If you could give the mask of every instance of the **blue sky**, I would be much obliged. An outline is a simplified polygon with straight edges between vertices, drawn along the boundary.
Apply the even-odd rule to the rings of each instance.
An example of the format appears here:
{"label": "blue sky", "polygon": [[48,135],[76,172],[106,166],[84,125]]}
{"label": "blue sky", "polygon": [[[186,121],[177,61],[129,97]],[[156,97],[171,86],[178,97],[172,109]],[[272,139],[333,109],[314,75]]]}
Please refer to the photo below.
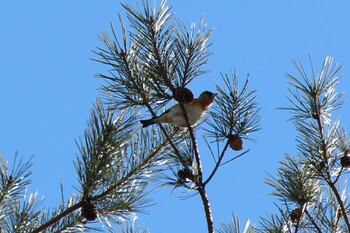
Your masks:
{"label": "blue sky", "polygon": [[[169,0],[167,4],[173,6],[172,12],[189,26],[191,22],[198,22],[203,13],[208,26],[215,30],[210,40],[213,45],[209,48],[214,54],[210,57],[207,67],[213,71],[188,85],[196,95],[205,90],[215,91],[215,84],[222,84],[220,73],[231,73],[235,68],[242,82],[248,72],[251,76],[250,87],[258,90],[257,99],[262,109],[262,131],[252,135],[258,142],[244,144],[252,150],[249,154],[222,168],[207,188],[216,225],[222,220],[228,221],[233,210],[243,221],[248,218],[257,223],[260,216],[275,209],[272,202],[276,200],[269,195],[271,189],[263,183],[268,173],[274,174],[278,161],[282,159],[285,152],[296,153],[293,124],[286,124],[289,114],[275,109],[288,104],[285,97],[287,93],[286,73],[297,73],[291,60],[298,57],[306,64],[311,53],[317,71],[326,55],[334,56],[336,62],[344,65],[339,90],[346,92],[345,99],[349,100],[350,74],[350,29],[349,18],[350,2],[345,0],[334,1],[314,0],[283,1],[271,0],[223,1],[195,0],[189,1]],[[66,197],[73,191],[77,181],[73,163],[78,151],[74,140],[82,136],[89,116],[89,110],[98,92],[101,81],[93,77],[95,73],[106,73],[108,68],[89,59],[96,58],[92,50],[101,45],[96,35],[102,28],[108,31],[110,20],[118,27],[117,12],[123,12],[118,1],[77,0],[27,1],[0,1],[0,27],[2,31],[0,47],[0,105],[1,109],[0,128],[0,153],[11,161],[16,151],[26,159],[34,154],[34,173],[30,190],[38,190],[40,195],[45,196],[47,206],[56,205],[60,198],[60,180],[63,181]],[[205,220],[199,197],[180,201],[181,191],[172,192],[169,188],[152,191],[151,196],[158,204],[148,209],[149,215],[140,215],[139,223],[144,223],[152,232],[206,232]],[[344,109],[338,112],[343,124],[349,128],[349,102]],[[203,147],[204,166],[210,163],[210,156]]]}

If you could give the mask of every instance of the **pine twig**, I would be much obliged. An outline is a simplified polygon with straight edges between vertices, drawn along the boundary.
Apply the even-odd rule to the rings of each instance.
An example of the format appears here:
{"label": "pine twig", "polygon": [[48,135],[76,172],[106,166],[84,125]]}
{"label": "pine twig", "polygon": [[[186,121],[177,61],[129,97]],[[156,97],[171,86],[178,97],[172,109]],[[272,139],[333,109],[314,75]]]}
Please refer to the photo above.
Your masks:
{"label": "pine twig", "polygon": [[315,228],[318,233],[322,233],[321,229],[320,228],[316,223],[306,208],[305,209],[305,213],[309,219],[312,224]]}
{"label": "pine twig", "polygon": [[[119,186],[128,180],[134,175],[138,172],[155,156],[156,156],[160,149],[162,149],[164,146],[168,141],[166,140],[159,144],[158,146],[142,163],[133,170],[129,172],[127,176],[124,177],[116,183],[110,186],[110,187],[100,194],[92,197],[90,197],[90,200],[95,202],[96,201],[100,200],[109,195],[114,190]],[[82,200],[77,203],[66,209],[56,216],[55,216],[45,223],[40,226],[34,230],[33,231],[32,233],[39,233],[60,220],[69,214],[75,211],[83,206],[85,201],[83,200]]]}
{"label": "pine twig", "polygon": [[213,222],[212,213],[210,205],[210,203],[209,199],[205,190],[205,187],[202,185],[197,188],[197,189],[201,197],[203,205],[205,212],[207,225],[208,231],[208,233],[214,233],[214,226]]}
{"label": "pine twig", "polygon": [[[336,183],[332,182],[331,175],[327,169],[327,177],[326,181],[328,185],[329,185],[335,196],[337,200],[340,207],[341,212],[345,222],[347,226],[348,231],[350,232],[350,222],[347,214],[347,210],[343,202],[338,190],[335,186],[335,184]],[[324,132],[321,120],[322,119],[318,118],[317,119],[318,130],[320,134],[320,138],[322,139],[322,155],[325,163],[328,164],[328,160],[327,153],[326,143],[324,140]]]}
{"label": "pine twig", "polygon": [[229,141],[227,141],[222,151],[220,156],[219,157],[218,162],[217,160],[216,164],[214,168],[209,176],[203,184],[205,185],[209,183],[210,181],[214,176],[218,168],[220,167],[222,159],[223,159],[227,149],[229,145]]}
{"label": "pine twig", "polygon": [[31,233],[39,233],[43,231],[55,223],[59,221],[66,216],[71,213],[82,207],[84,205],[84,201],[79,201],[79,202],[69,207],[56,216],[52,218],[48,221],[32,231]]}
{"label": "pine twig", "polygon": [[207,223],[208,233],[214,233],[214,226],[211,208],[209,199],[205,190],[205,183],[203,183],[202,170],[202,164],[199,151],[198,146],[195,135],[194,134],[193,128],[190,123],[188,115],[184,106],[181,102],[180,105],[182,111],[184,119],[185,117],[187,127],[192,141],[192,144],[194,148],[196,163],[198,173],[197,175],[198,179],[195,181],[197,188],[202,200],[206,218]]}

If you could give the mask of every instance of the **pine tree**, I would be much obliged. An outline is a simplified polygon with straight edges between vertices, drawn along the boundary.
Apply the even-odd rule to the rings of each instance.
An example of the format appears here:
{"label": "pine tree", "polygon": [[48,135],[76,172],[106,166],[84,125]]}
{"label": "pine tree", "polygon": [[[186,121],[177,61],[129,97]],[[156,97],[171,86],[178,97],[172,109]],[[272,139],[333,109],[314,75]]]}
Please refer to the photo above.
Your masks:
{"label": "pine tree", "polygon": [[[30,178],[32,161],[15,160],[11,169],[2,157],[0,175],[1,180],[0,193],[0,220],[1,232],[76,232],[97,230],[95,222],[100,222],[112,232],[115,224],[120,224],[123,232],[148,232],[140,227],[133,227],[124,221],[132,219],[150,205],[147,197],[149,184],[154,183],[198,193],[202,201],[208,233],[214,232],[214,226],[207,187],[222,164],[228,163],[246,154],[249,150],[243,150],[243,140],[251,139],[250,135],[259,129],[259,108],[255,100],[255,91],[248,88],[248,76],[240,87],[237,74],[228,75],[222,74],[225,87],[217,87],[216,103],[204,119],[196,125],[191,125],[184,105],[192,101],[194,95],[187,85],[196,79],[200,79],[207,71],[205,66],[211,54],[208,41],[213,30],[206,29],[203,18],[199,25],[192,24],[189,30],[182,21],[174,19],[170,9],[163,0],[159,7],[151,7],[147,1],[143,1],[141,6],[134,8],[128,4],[123,4],[129,24],[128,26],[119,14],[121,36],[112,24],[110,32],[102,31],[99,36],[102,44],[95,52],[97,56],[96,61],[106,65],[110,73],[97,75],[105,81],[101,89],[101,93],[93,107],[84,135],[77,142],[79,153],[75,160],[75,166],[79,183],[78,194],[70,197],[67,201],[63,199],[58,207],[50,209],[43,209],[36,193],[27,196],[25,187],[30,183]],[[166,124],[158,124],[142,129],[139,123],[142,114],[148,114],[153,117],[166,106],[170,106],[172,99],[179,104],[186,123],[184,127],[177,128]],[[200,150],[197,140],[201,124],[206,124],[205,131],[206,142],[211,151],[215,163],[213,167],[203,167]],[[226,158],[226,152],[231,149],[237,152],[236,157]],[[205,177],[203,173],[204,168],[209,176]]]}
{"label": "pine tree", "polygon": [[[315,69],[310,56],[310,69],[306,69],[300,60],[294,60],[298,75],[287,74],[290,86],[288,100],[290,106],[279,108],[291,112],[290,120],[298,133],[296,140],[297,155],[286,154],[277,171],[277,175],[268,177],[266,183],[273,188],[273,195],[277,197],[277,213],[262,217],[258,226],[253,226],[248,220],[243,228],[237,216],[233,213],[230,223],[222,223],[214,229],[210,197],[206,189],[221,166],[233,161],[249,152],[243,145],[243,140],[251,140],[251,133],[259,130],[260,110],[255,100],[256,91],[249,88],[249,76],[244,80],[242,86],[236,73],[230,75],[222,74],[223,86],[216,86],[218,94],[215,98],[215,103],[203,119],[196,125],[191,125],[184,105],[192,102],[195,95],[189,87],[193,80],[201,79],[208,71],[204,68],[211,54],[209,40],[212,30],[206,28],[203,18],[198,25],[192,24],[189,30],[183,22],[175,18],[164,0],[158,7],[152,7],[145,0],[137,9],[128,4],[124,4],[128,25],[119,14],[120,34],[111,23],[110,32],[103,31],[98,35],[103,45],[94,52],[98,56],[94,60],[105,65],[110,70],[104,74],[97,74],[105,83],[100,87],[101,94],[93,105],[88,123],[83,135],[76,143],[79,152],[74,162],[79,182],[78,191],[67,200],[63,199],[58,207],[45,209],[37,193],[27,194],[26,187],[31,183],[30,178],[33,159],[25,161],[16,155],[10,164],[0,155],[0,232],[80,232],[100,230],[99,224],[103,224],[111,232],[149,232],[141,226],[133,226],[133,219],[150,205],[148,195],[152,190],[150,183],[200,194],[208,232],[231,233],[274,232],[350,232],[349,210],[346,175],[350,166],[350,139],[339,119],[334,117],[336,110],[343,107],[343,94],[336,89],[341,77],[340,72],[342,66],[333,63],[333,59],[327,55],[318,73]],[[157,123],[144,129],[139,122],[146,114],[153,117],[175,103],[179,103],[186,124],[182,127],[174,127],[168,124]],[[197,136],[203,136],[214,161],[214,167],[204,167]],[[228,159],[226,155],[229,150],[234,150],[235,156]]]}
{"label": "pine tree", "polygon": [[333,117],[335,111],[343,106],[344,102],[342,98],[343,94],[336,91],[341,76],[339,72],[342,66],[333,63],[333,58],[326,56],[320,71],[316,72],[310,56],[310,70],[305,69],[300,59],[293,61],[298,71],[298,76],[287,74],[290,86],[288,98],[290,105],[281,109],[288,110],[292,115],[290,120],[295,126],[298,135],[296,139],[298,155],[285,154],[285,160],[280,162],[280,166],[277,171],[277,176],[268,178],[266,183],[274,189],[273,194],[280,200],[276,204],[279,214],[272,214],[266,217],[262,217],[260,232],[346,232],[350,232],[349,212],[350,210],[347,198],[347,181],[344,175],[348,173],[350,144],[349,136],[340,123],[340,119]]}
{"label": "pine tree", "polygon": [[[277,170],[277,174],[266,179],[266,183],[273,188],[272,194],[279,199],[275,204],[277,208],[277,214],[272,213],[262,217],[259,226],[252,226],[248,220],[243,232],[280,233],[316,232],[321,233],[341,233],[350,232],[349,218],[350,206],[348,201],[347,180],[345,176],[350,168],[350,142],[349,135],[340,124],[340,118],[334,117],[335,111],[344,106],[343,93],[336,91],[341,77],[340,71],[343,66],[333,63],[333,57],[326,56],[319,72],[314,67],[311,57],[309,55],[310,69],[306,69],[300,60],[294,60],[294,64],[298,72],[298,75],[287,74],[290,86],[288,100],[290,105],[279,109],[289,111],[293,116],[288,120],[293,123],[298,134],[296,138],[296,146],[298,153],[294,156],[287,153]],[[242,233],[239,219],[233,214],[230,223],[222,223],[218,233]]]}

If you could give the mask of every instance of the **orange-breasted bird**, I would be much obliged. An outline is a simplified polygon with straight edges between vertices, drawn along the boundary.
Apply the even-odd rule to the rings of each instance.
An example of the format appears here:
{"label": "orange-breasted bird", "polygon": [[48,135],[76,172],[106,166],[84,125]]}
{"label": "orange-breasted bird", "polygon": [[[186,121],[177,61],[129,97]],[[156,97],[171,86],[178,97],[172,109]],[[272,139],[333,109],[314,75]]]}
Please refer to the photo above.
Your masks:
{"label": "orange-breasted bird", "polygon": [[[183,104],[185,108],[189,118],[191,125],[196,124],[198,120],[202,117],[213,103],[214,99],[217,94],[209,91],[203,91],[197,99],[194,99],[192,103],[187,104]],[[183,115],[183,113],[179,104],[177,104],[172,107],[159,116],[149,119],[139,121],[143,124],[143,128],[156,123],[168,123],[174,126],[178,127],[182,127],[186,126],[186,121]]]}

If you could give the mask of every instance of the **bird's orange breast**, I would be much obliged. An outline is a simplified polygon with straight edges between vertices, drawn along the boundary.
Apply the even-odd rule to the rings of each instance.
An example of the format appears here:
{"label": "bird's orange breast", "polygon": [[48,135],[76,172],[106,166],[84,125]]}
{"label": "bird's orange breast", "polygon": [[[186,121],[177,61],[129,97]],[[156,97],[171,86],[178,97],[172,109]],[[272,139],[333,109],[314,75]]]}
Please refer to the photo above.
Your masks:
{"label": "bird's orange breast", "polygon": [[196,99],[190,104],[193,105],[197,105],[204,111],[208,109],[211,105],[213,101],[209,99]]}

